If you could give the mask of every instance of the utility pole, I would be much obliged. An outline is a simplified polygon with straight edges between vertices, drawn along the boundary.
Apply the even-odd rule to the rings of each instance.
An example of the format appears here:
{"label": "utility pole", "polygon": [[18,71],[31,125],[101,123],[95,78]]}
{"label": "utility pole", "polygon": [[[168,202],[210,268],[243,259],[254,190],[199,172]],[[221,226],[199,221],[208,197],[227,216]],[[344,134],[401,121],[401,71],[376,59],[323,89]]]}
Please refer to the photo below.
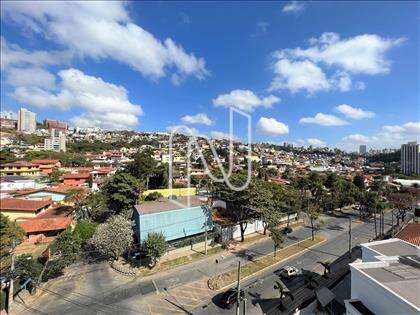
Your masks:
{"label": "utility pole", "polygon": [[243,315],[246,315],[246,302],[247,300],[244,296],[243,303]]}
{"label": "utility pole", "polygon": [[13,284],[14,279],[15,259],[15,240],[12,241],[11,261],[11,268],[10,266],[11,274],[9,283],[8,302],[8,312],[6,313],[10,314],[11,312],[11,306],[13,302],[14,282]]}
{"label": "utility pole", "polygon": [[391,211],[391,237],[394,237],[394,221],[393,208]]}
{"label": "utility pole", "polygon": [[351,258],[351,250],[352,246],[351,237],[351,217],[349,217],[349,243],[348,241],[349,245],[349,254]]}
{"label": "utility pole", "polygon": [[207,220],[205,223],[205,255],[207,255]]}
{"label": "utility pole", "polygon": [[237,285],[237,302],[236,315],[240,315],[240,269],[241,263],[242,262],[238,261],[238,268]]}

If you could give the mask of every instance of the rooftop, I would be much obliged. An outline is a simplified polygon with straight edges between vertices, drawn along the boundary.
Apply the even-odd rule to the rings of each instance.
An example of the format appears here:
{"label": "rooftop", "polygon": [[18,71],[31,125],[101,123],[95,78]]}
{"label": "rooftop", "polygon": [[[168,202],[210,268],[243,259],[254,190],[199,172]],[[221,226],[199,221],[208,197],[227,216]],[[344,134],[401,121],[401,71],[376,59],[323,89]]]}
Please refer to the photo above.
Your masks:
{"label": "rooftop", "polygon": [[381,255],[386,256],[393,256],[414,255],[418,255],[419,251],[419,248],[401,240],[396,238],[392,239],[365,244],[363,245],[377,252]]}
{"label": "rooftop", "polygon": [[27,211],[34,212],[38,210],[47,206],[51,205],[53,202],[49,200],[30,200],[24,199],[10,198],[0,199],[0,210],[3,211],[9,210],[10,211]]}
{"label": "rooftop", "polygon": [[418,223],[410,223],[395,236],[400,239],[420,247],[420,224]]}
{"label": "rooftop", "polygon": [[[187,205],[188,201],[188,197],[177,197],[179,198],[172,201],[168,199],[163,199],[155,201],[148,202],[144,202],[135,206],[135,208],[139,214],[144,214],[157,213],[161,212],[174,210],[186,208],[187,207],[179,205],[175,203],[175,202]],[[198,196],[190,196],[190,207],[194,207],[208,204]]]}
{"label": "rooftop", "polygon": [[24,229],[26,233],[41,232],[51,231],[62,230],[66,229],[71,223],[72,219],[68,217],[58,217],[54,218],[38,218],[26,220],[17,220],[17,223]]}
{"label": "rooftop", "polygon": [[420,268],[403,263],[398,260],[388,263],[384,262],[381,266],[371,268],[369,263],[359,268],[364,273],[384,286],[395,294],[399,296],[413,304],[418,308],[420,308],[420,297],[419,293],[420,273]]}

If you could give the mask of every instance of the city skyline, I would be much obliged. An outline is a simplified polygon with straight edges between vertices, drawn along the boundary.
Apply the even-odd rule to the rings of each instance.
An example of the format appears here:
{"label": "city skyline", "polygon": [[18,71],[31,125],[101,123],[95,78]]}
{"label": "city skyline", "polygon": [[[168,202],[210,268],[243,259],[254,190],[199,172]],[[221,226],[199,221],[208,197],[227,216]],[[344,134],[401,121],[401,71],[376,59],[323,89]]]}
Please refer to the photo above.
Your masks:
{"label": "city skyline", "polygon": [[[286,3],[219,3],[215,4],[169,3],[107,3],[104,11],[98,4],[80,3],[80,7],[57,3],[35,6],[9,2],[2,2],[2,100],[2,109],[16,112],[21,106],[37,113],[40,120],[47,118],[68,121],[73,126],[146,131],[167,131],[178,125],[188,125],[195,132],[216,138],[225,137],[228,130],[228,106],[234,106],[251,114],[253,119],[253,142],[290,143],[298,145],[328,146],[357,151],[361,144],[371,148],[399,148],[402,143],[419,140],[420,126],[418,111],[418,70],[417,17],[418,3],[300,3],[299,7]],[[243,141],[241,130],[243,126],[239,124],[236,135]]]}

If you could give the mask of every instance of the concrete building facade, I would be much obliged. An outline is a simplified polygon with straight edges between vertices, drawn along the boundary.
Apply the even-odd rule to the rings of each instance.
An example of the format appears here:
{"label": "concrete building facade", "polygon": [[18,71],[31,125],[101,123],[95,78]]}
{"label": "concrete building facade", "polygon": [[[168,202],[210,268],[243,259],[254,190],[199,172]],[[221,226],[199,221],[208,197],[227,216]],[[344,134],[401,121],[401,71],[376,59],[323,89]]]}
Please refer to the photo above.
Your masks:
{"label": "concrete building facade", "polygon": [[408,142],[407,144],[403,144],[401,147],[401,172],[406,175],[419,174],[420,174],[420,161],[419,144],[416,143],[418,142]]}
{"label": "concrete building facade", "polygon": [[21,108],[18,112],[18,131],[28,132],[33,133],[36,131],[36,114],[24,108]]}

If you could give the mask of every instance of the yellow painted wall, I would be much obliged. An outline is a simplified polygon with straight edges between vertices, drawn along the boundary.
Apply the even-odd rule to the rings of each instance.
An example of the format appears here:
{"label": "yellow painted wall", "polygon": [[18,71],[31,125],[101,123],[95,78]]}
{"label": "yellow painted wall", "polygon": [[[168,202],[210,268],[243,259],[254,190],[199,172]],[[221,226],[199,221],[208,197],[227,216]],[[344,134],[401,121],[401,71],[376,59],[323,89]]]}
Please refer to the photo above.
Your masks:
{"label": "yellow painted wall", "polygon": [[14,211],[2,210],[1,213],[6,216],[11,220],[14,220],[18,218],[33,218],[37,215],[36,214],[32,212],[22,211]]}
{"label": "yellow painted wall", "polygon": [[179,196],[177,197],[186,196],[193,196],[197,194],[197,189],[194,187],[190,188],[180,188],[166,189],[162,189],[148,190],[143,192],[143,196],[147,196],[151,193],[156,192],[160,193],[162,196],[166,198],[172,195]]}

